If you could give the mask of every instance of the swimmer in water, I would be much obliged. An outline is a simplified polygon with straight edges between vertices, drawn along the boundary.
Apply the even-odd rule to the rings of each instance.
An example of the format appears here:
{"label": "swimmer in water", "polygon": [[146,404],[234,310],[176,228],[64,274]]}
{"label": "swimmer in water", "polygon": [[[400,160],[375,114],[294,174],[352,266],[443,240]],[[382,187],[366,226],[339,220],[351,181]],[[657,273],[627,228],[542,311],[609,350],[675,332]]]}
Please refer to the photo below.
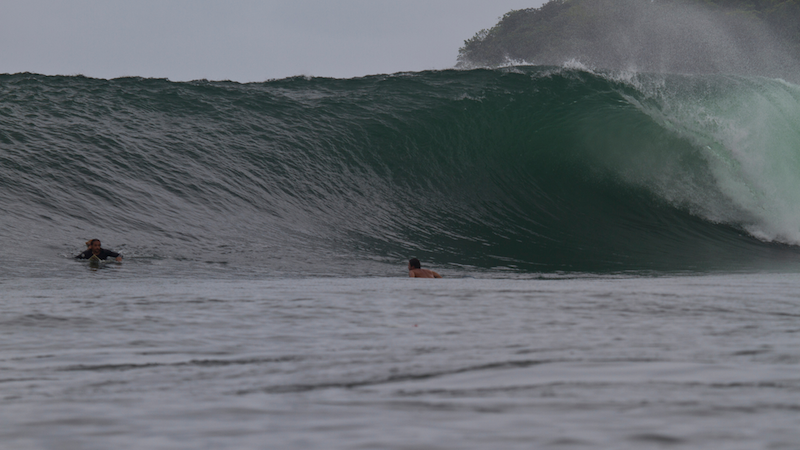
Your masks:
{"label": "swimmer in water", "polygon": [[78,259],[89,259],[93,256],[95,256],[101,260],[105,260],[109,257],[115,258],[117,262],[122,262],[122,256],[118,253],[108,250],[101,248],[101,244],[100,240],[96,239],[92,239],[86,242],[88,249],[75,257]]}
{"label": "swimmer in water", "polygon": [[408,268],[409,272],[409,277],[416,278],[443,278],[438,273],[433,271],[421,268],[421,264],[417,257],[409,260]]}

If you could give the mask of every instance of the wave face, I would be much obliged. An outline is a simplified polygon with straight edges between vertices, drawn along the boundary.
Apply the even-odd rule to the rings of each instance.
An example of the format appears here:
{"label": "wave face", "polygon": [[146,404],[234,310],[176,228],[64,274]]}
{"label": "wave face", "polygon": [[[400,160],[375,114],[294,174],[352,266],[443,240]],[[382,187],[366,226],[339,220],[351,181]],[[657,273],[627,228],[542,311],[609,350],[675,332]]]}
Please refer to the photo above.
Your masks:
{"label": "wave face", "polygon": [[42,252],[67,256],[81,250],[83,240],[94,237],[130,258],[219,263],[244,263],[259,270],[298,271],[304,273],[381,273],[415,255],[425,263],[502,271],[540,272],[695,271],[797,266],[800,253],[800,87],[779,80],[728,76],[605,74],[577,68],[522,68],[489,70],[423,72],[343,80],[301,77],[250,84],[199,81],[181,84],[159,79],[126,78],[110,80],[26,74],[0,75],[0,205],[3,242],[26,242],[9,250],[14,255]]}

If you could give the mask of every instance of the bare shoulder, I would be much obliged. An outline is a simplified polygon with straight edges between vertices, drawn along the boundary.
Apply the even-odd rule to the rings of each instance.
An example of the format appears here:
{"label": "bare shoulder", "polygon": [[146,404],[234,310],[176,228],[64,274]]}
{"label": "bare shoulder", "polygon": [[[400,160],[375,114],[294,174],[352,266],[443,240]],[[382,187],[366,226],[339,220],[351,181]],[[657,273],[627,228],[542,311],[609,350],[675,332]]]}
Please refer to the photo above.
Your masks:
{"label": "bare shoulder", "polygon": [[439,274],[433,271],[426,269],[416,268],[418,269],[413,269],[409,271],[409,277],[420,278],[443,278]]}

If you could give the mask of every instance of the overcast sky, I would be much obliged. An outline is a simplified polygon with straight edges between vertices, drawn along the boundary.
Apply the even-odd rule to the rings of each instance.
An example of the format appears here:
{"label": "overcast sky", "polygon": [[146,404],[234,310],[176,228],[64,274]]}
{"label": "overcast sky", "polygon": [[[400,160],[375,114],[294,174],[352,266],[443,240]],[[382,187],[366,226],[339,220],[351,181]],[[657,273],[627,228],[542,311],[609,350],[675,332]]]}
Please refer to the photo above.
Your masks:
{"label": "overcast sky", "polygon": [[493,26],[509,10],[541,6],[544,0],[134,0],[7,0],[0,7],[0,73],[32,72],[46,74],[83,75],[102,78],[125,76],[157,77],[180,81],[196,79],[254,81],[298,75],[352,77],[370,74],[448,68],[455,65],[459,47],[479,30]]}

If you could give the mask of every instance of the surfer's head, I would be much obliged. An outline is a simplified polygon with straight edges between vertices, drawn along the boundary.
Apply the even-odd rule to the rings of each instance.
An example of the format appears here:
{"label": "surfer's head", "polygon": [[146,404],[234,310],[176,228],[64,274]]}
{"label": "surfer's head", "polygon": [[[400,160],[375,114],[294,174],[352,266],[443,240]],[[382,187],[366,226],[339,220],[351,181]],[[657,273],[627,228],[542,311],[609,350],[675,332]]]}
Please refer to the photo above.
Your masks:
{"label": "surfer's head", "polygon": [[101,248],[101,244],[100,240],[96,239],[92,239],[86,242],[86,244],[88,248],[94,252],[92,253],[97,253],[99,252]]}
{"label": "surfer's head", "polygon": [[417,258],[413,258],[409,260],[409,268],[412,269],[419,269],[421,268],[421,264],[419,260]]}

